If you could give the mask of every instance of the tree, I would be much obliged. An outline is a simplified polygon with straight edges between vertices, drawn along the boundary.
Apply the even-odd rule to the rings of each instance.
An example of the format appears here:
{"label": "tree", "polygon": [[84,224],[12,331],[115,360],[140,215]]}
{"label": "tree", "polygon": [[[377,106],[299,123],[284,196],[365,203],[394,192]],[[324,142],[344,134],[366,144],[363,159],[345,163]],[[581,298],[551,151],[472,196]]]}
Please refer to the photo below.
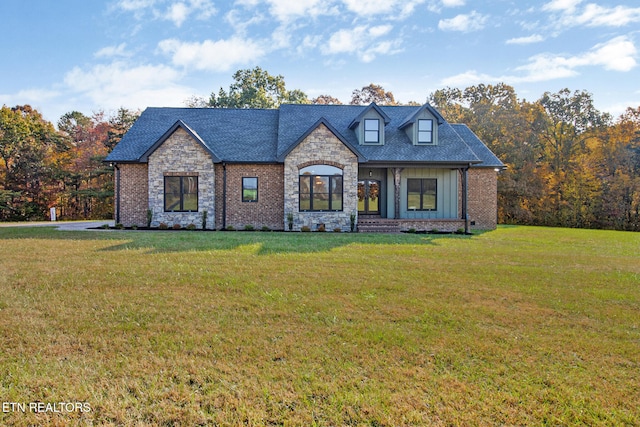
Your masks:
{"label": "tree", "polygon": [[311,100],[312,105],[313,104],[320,105],[342,105],[342,102],[338,99],[330,95],[319,95],[319,96]]}
{"label": "tree", "polygon": [[0,212],[0,219],[8,220],[25,219],[44,219],[54,193],[55,169],[55,154],[69,150],[64,140],[56,131],[52,124],[44,120],[41,114],[27,105],[10,108],[3,106],[0,112],[0,162],[1,166],[0,185],[2,204],[3,208]]}
{"label": "tree", "polygon": [[357,89],[352,92],[352,98],[350,104],[353,105],[367,105],[374,102],[378,105],[398,105],[392,92],[386,92],[382,86],[371,83],[370,85],[366,86],[359,90]]}
{"label": "tree", "polygon": [[272,76],[267,72],[258,67],[253,69],[238,70],[233,76],[235,82],[230,85],[228,92],[221,87],[217,96],[212,92],[209,101],[209,106],[216,108],[257,108],[272,109],[277,108],[284,103],[288,103],[305,104],[309,102],[306,94],[300,90],[287,91],[284,79],[282,75]]}
{"label": "tree", "polygon": [[115,115],[109,118],[108,123],[109,127],[108,138],[106,145],[110,152],[140,116],[140,111],[132,111],[121,106],[117,111]]}

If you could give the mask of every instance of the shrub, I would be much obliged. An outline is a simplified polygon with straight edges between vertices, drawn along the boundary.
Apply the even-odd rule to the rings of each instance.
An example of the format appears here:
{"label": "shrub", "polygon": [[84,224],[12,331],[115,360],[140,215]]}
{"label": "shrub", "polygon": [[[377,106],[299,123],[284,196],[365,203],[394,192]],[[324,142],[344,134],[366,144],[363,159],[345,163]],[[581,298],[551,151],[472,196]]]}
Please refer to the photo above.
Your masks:
{"label": "shrub", "polygon": [[249,224],[248,224],[244,226],[244,230],[247,231],[254,231],[255,229],[253,225]]}
{"label": "shrub", "polygon": [[147,212],[147,228],[150,228],[151,226],[153,215],[153,213],[151,209],[148,209]]}
{"label": "shrub", "polygon": [[343,231],[342,230],[340,227],[337,227],[333,229],[333,232],[339,233]]}
{"label": "shrub", "polygon": [[180,230],[182,228],[180,224],[177,223],[175,224],[171,227],[175,230]]}
{"label": "shrub", "polygon": [[464,234],[464,230],[463,228],[459,228],[456,230],[456,234]]}
{"label": "shrub", "polygon": [[202,228],[203,230],[206,229],[208,213],[207,210],[204,210],[202,216]]}
{"label": "shrub", "polygon": [[431,233],[437,234],[439,231],[437,228],[433,228],[431,231]]}
{"label": "shrub", "polygon": [[320,223],[317,229],[318,232],[325,232],[326,230],[325,224],[323,222],[321,225]]}
{"label": "shrub", "polygon": [[287,218],[288,228],[290,232],[293,228],[294,216],[292,212],[288,212],[287,214]]}
{"label": "shrub", "polygon": [[108,229],[110,228],[109,224],[104,224],[99,227],[103,229]]}
{"label": "shrub", "polygon": [[267,226],[263,226],[261,229],[261,231],[266,232],[271,231],[271,229]]}
{"label": "shrub", "polygon": [[309,232],[311,231],[310,227],[306,226],[302,226],[301,229],[302,232]]}
{"label": "shrub", "polygon": [[407,230],[408,233],[412,233],[413,234],[417,232],[418,231],[414,228],[411,228]]}
{"label": "shrub", "polygon": [[135,224],[131,226],[132,231],[133,230],[137,230],[138,229],[138,225],[135,225]]}
{"label": "shrub", "polygon": [[160,223],[158,228],[162,230],[167,230],[169,227],[166,223],[162,222]]}
{"label": "shrub", "polygon": [[230,231],[234,231],[235,229],[235,227],[231,225],[228,225],[225,229],[225,230]]}
{"label": "shrub", "polygon": [[191,223],[186,226],[187,231],[188,230],[196,230],[196,225],[192,223]]}
{"label": "shrub", "polygon": [[120,230],[124,229],[124,225],[121,223],[117,223],[115,226],[116,229]]}

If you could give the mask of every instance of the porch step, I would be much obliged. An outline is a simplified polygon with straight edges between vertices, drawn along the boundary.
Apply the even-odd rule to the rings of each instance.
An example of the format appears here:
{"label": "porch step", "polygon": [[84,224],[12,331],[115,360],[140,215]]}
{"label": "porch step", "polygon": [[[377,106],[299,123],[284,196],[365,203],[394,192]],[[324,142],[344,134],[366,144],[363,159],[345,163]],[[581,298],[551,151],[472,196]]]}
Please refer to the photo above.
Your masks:
{"label": "porch step", "polygon": [[375,233],[400,233],[400,224],[396,221],[385,219],[360,219],[358,222],[358,232]]}

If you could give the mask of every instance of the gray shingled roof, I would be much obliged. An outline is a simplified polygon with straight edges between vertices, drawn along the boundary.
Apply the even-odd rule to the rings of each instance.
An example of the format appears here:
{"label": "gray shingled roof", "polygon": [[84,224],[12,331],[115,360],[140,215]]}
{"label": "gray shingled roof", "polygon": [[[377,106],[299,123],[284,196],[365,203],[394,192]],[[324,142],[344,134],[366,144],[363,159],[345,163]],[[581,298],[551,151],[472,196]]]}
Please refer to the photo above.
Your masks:
{"label": "gray shingled roof", "polygon": [[180,120],[200,136],[211,152],[224,162],[276,162],[276,154],[278,110],[252,109],[173,108],[147,108],[105,160],[112,162],[136,162],[162,137],[164,133]]}
{"label": "gray shingled roof", "polygon": [[465,125],[452,125],[445,122],[438,127],[438,144],[415,146],[400,127],[422,107],[408,106],[378,106],[391,119],[385,127],[385,144],[381,146],[375,145],[359,145],[354,130],[349,128],[350,124],[371,106],[285,104],[277,110],[245,109],[147,108],[105,161],[115,162],[134,162],[143,161],[143,155],[155,145],[166,132],[180,121],[200,137],[209,150],[222,162],[282,162],[282,156],[291,150],[314,126],[323,121],[348,145],[359,154],[360,162],[394,163],[411,162],[473,164],[484,167],[503,167],[500,161]]}

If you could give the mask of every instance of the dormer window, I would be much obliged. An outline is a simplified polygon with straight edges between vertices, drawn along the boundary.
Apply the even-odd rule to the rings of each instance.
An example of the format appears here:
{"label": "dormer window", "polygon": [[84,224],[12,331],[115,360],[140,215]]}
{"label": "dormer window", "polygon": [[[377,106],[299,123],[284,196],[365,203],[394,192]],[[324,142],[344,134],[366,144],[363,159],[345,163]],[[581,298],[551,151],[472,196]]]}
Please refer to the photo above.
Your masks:
{"label": "dormer window", "polygon": [[427,119],[418,119],[418,135],[417,144],[434,144],[433,133],[433,120]]}
{"label": "dormer window", "polygon": [[364,119],[364,144],[376,144],[380,143],[380,134],[379,119]]}

